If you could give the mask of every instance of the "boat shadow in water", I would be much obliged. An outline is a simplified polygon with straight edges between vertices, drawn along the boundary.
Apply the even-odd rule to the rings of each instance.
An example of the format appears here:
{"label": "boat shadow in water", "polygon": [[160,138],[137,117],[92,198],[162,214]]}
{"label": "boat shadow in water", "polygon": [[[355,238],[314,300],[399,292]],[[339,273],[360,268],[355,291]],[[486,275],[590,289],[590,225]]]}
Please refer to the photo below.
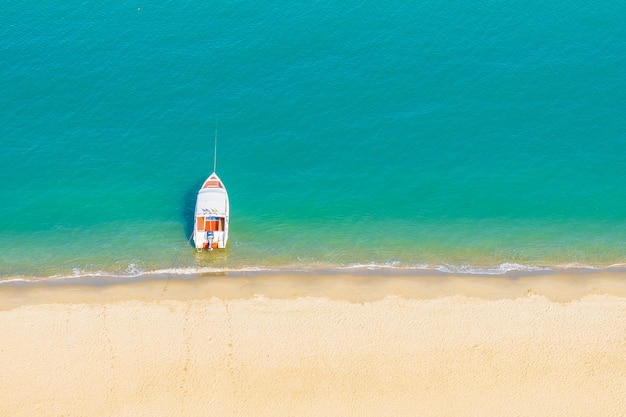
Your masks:
{"label": "boat shadow in water", "polygon": [[187,241],[187,245],[194,246],[194,245],[190,237],[192,236],[194,225],[194,215],[197,193],[198,195],[198,191],[202,185],[204,180],[200,180],[194,184],[193,188],[189,188],[186,192],[184,196],[182,213],[184,221],[184,228],[185,238]]}

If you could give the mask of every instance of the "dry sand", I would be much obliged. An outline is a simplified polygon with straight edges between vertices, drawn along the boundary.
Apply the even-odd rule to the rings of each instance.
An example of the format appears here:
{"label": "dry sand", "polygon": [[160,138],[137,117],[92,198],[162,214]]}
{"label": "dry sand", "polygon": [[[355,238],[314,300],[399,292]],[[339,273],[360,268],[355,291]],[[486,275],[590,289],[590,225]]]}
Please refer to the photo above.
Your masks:
{"label": "dry sand", "polygon": [[388,416],[626,416],[626,276],[625,272],[526,276],[521,278],[456,276],[332,275],[311,274],[203,277],[190,281],[147,281],[103,286],[53,285],[0,286],[0,416]]}

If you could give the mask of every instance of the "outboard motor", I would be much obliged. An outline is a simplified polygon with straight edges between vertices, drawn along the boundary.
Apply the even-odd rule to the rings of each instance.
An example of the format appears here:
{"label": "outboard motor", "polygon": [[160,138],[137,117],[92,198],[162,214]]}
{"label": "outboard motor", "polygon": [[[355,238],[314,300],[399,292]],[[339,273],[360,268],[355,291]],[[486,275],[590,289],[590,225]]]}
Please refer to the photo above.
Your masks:
{"label": "outboard motor", "polygon": [[211,251],[213,250],[213,245],[212,245],[214,238],[214,234],[211,232],[207,232],[208,250]]}

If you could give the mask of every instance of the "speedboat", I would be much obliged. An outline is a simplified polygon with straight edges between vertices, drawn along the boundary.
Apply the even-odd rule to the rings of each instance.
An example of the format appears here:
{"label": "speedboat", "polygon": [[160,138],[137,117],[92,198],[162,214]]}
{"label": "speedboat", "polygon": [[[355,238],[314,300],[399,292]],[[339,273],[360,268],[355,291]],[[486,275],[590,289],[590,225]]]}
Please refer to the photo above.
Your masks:
{"label": "speedboat", "polygon": [[221,180],[214,171],[205,181],[199,191],[196,199],[193,239],[197,251],[201,252],[205,249],[209,250],[225,248],[228,240],[229,220],[229,200],[226,188]]}

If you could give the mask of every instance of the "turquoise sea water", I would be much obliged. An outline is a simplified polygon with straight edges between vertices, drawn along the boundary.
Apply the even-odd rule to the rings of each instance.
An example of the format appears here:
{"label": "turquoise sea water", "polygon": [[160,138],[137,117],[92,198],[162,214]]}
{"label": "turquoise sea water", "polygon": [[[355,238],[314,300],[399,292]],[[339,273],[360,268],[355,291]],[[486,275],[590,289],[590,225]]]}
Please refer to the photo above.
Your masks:
{"label": "turquoise sea water", "polygon": [[[1,280],[100,273],[131,274],[142,272],[271,268],[290,269],[381,266],[484,272],[569,266],[604,267],[626,263],[626,26],[626,3],[603,1],[442,2],[322,1],[303,4],[250,1],[221,2],[123,1],[110,5],[48,0],[4,3],[0,8],[0,270]],[[212,170],[215,121],[218,125],[218,173],[228,188],[231,204],[229,249],[198,256],[189,242],[196,190]]]}

